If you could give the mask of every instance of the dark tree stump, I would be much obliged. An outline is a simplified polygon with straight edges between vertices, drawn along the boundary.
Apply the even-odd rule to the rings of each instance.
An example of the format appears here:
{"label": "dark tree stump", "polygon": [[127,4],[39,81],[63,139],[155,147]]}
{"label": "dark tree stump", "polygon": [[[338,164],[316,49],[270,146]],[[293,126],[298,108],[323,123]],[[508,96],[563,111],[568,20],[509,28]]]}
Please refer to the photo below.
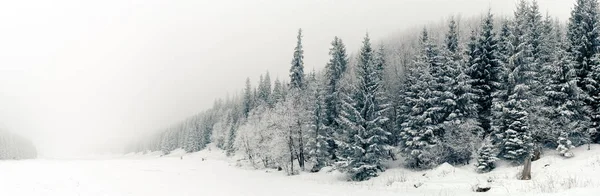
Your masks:
{"label": "dark tree stump", "polygon": [[476,192],[486,192],[490,190],[492,188],[490,187],[477,187],[475,191]]}

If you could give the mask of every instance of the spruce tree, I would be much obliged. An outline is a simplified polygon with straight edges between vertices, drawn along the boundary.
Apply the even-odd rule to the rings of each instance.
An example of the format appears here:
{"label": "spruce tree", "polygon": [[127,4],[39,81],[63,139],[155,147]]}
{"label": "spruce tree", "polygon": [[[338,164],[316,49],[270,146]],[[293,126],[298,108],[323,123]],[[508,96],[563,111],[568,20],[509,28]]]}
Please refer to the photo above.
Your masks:
{"label": "spruce tree", "polygon": [[598,56],[600,43],[598,4],[598,0],[577,0],[574,7],[571,12],[571,16],[568,22],[567,33],[568,46],[567,51],[571,57],[573,62],[573,66],[576,72],[578,86],[584,91],[587,97],[586,104],[591,110],[592,123],[591,131],[594,135],[592,139],[596,142],[600,141],[600,137],[596,134],[598,129],[600,118],[599,119],[600,98],[599,94],[600,85],[598,82],[599,77],[598,70],[599,62],[597,56]]}
{"label": "spruce tree", "polygon": [[267,72],[264,77],[261,75],[258,88],[258,99],[261,104],[269,104],[270,106],[271,88],[271,82],[269,72]]}
{"label": "spruce tree", "polygon": [[481,31],[476,39],[470,46],[468,60],[468,74],[470,77],[470,83],[474,93],[478,97],[475,101],[478,107],[478,120],[482,128],[485,135],[489,134],[491,131],[491,114],[493,95],[495,93],[499,90],[501,83],[500,73],[502,68],[499,61],[497,39],[493,27],[493,15],[489,12],[482,22]]}
{"label": "spruce tree", "polygon": [[522,0],[515,13],[515,24],[512,30],[514,38],[513,43],[516,47],[514,52],[510,58],[511,60],[506,67],[506,80],[505,84],[506,92],[506,100],[502,105],[502,114],[504,129],[499,133],[501,140],[499,145],[500,149],[499,156],[505,159],[510,160],[516,163],[520,163],[530,156],[533,146],[532,130],[536,120],[538,112],[539,92],[539,69],[541,68],[536,61],[537,40],[540,35],[536,35],[537,31],[533,24],[535,16],[530,5]]}
{"label": "spruce tree", "polygon": [[327,133],[324,124],[325,120],[323,90],[323,85],[315,80],[314,84],[310,86],[312,103],[310,110],[309,140],[307,143],[308,149],[308,154],[311,158],[314,165],[310,172],[317,172],[323,167],[331,165],[330,145],[327,141],[332,140],[331,135]]}
{"label": "spruce tree", "polygon": [[273,107],[275,104],[280,102],[284,100],[285,95],[284,94],[284,88],[281,82],[277,77],[274,83],[273,91],[271,97]]}
{"label": "spruce tree", "polygon": [[433,50],[426,30],[424,30],[420,38],[420,43],[421,51],[414,63],[414,65],[408,68],[406,81],[407,86],[402,95],[404,99],[402,107],[407,109],[409,113],[402,117],[400,136],[402,141],[400,146],[402,151],[405,155],[407,167],[423,169],[431,168],[437,164],[436,156],[433,151],[439,141],[435,134],[440,125],[434,122],[440,114],[430,108],[434,108],[434,104],[439,102],[434,93],[435,80],[430,72],[433,66],[432,64],[437,63],[436,54],[432,53]]}
{"label": "spruce tree", "polygon": [[247,78],[246,81],[246,86],[244,90],[243,103],[243,111],[244,117],[248,117],[250,112],[253,108],[253,101],[252,88],[250,80],[250,78]]}
{"label": "spruce tree", "polygon": [[548,52],[553,46],[550,40],[545,39],[552,36],[545,34],[546,27],[540,13],[537,1],[533,1],[526,10],[527,24],[523,41],[522,45],[526,46],[518,53],[521,53],[523,58],[528,58],[523,62],[526,63],[531,64],[529,72],[530,78],[528,82],[531,90],[530,106],[528,110],[530,114],[529,116],[530,132],[536,145],[543,144],[548,137],[547,130],[547,119],[544,115],[544,105],[543,100],[545,99],[544,92],[544,85],[547,80],[545,75],[542,72],[543,68],[546,67],[551,59],[549,59],[552,54]]}
{"label": "spruce tree", "polygon": [[496,157],[495,146],[488,139],[478,151],[477,162],[475,166],[477,166],[476,171],[480,173],[485,173],[490,171],[494,169],[496,166],[495,162],[496,162],[498,158]]}
{"label": "spruce tree", "polygon": [[339,160],[338,165],[342,171],[348,172],[351,176],[352,180],[362,181],[377,176],[377,173],[386,170],[382,163],[387,158],[387,154],[390,147],[387,142],[390,132],[384,129],[382,125],[388,120],[383,113],[389,108],[381,85],[381,77],[374,62],[374,52],[371,47],[368,34],[363,41],[363,45],[359,54],[358,61],[356,69],[358,78],[358,82],[355,86],[356,94],[352,97],[348,96],[343,107],[347,110],[343,110],[340,121],[348,131],[340,141]]}
{"label": "spruce tree", "polygon": [[341,38],[335,37],[331,43],[331,47],[329,53],[330,59],[325,68],[325,84],[323,94],[324,100],[324,104],[323,108],[324,118],[323,122],[325,129],[322,136],[323,136],[328,145],[328,154],[331,156],[330,159],[335,160],[335,152],[336,145],[332,137],[334,133],[340,129],[340,126],[337,120],[341,112],[341,99],[343,98],[341,81],[345,74],[348,64],[348,59],[345,46]]}
{"label": "spruce tree", "polygon": [[515,53],[515,46],[513,45],[515,38],[512,28],[512,21],[508,20],[503,20],[500,32],[498,36],[498,50],[499,62],[501,65],[501,70],[499,73],[500,87],[493,96],[492,103],[492,112],[491,133],[489,137],[491,145],[499,145],[503,139],[504,133],[508,128],[508,119],[504,110],[504,105],[508,99],[508,94],[512,93],[513,84],[509,82],[509,75],[514,69],[514,62],[512,57]]}
{"label": "spruce tree", "polygon": [[304,61],[303,63],[304,56],[303,52],[304,53],[302,45],[302,29],[299,29],[297,39],[297,44],[294,50],[294,52],[293,59],[291,63],[292,65],[290,69],[290,88],[295,89],[304,89],[305,85],[304,76],[305,78],[304,71]]}
{"label": "spruce tree", "polygon": [[440,87],[436,93],[441,98],[440,103],[443,108],[443,118],[441,122],[442,133],[440,136],[445,153],[441,159],[442,162],[447,162],[451,164],[459,164],[468,163],[471,158],[472,153],[476,136],[482,130],[476,118],[477,106],[474,101],[476,97],[472,92],[469,82],[469,78],[466,74],[467,70],[462,60],[461,51],[458,40],[459,38],[458,28],[454,19],[452,19],[449,24],[441,54],[442,60],[440,68],[443,71],[437,77],[437,83]]}

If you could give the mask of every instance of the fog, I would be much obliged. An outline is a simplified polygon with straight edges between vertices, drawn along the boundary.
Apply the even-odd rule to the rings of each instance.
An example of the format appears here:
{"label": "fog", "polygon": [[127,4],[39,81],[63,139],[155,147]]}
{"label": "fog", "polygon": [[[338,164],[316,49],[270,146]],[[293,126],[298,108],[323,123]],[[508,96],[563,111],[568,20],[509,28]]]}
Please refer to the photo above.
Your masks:
{"label": "fog", "polygon": [[[366,31],[376,42],[408,28],[441,20],[445,17],[459,14],[463,17],[478,15],[490,8],[497,14],[512,14],[515,3],[510,0],[384,0],[372,1],[356,0],[334,1],[306,0],[289,1],[275,0],[252,1],[242,0],[211,1],[193,0],[166,1],[162,0],[113,0],[95,1],[59,0],[51,1],[23,0],[19,1],[1,1],[0,6],[0,128],[25,136],[33,140],[42,156],[50,157],[79,155],[90,152],[119,149],[126,142],[145,133],[158,130],[210,107],[215,99],[236,93],[242,88],[247,77],[257,82],[259,75],[269,70],[273,81],[277,77],[287,80],[289,68],[298,28],[304,29],[305,70],[321,69],[327,61],[329,44],[334,35],[343,38],[349,51],[356,51]],[[574,0],[539,0],[541,9],[564,20],[568,18]]]}

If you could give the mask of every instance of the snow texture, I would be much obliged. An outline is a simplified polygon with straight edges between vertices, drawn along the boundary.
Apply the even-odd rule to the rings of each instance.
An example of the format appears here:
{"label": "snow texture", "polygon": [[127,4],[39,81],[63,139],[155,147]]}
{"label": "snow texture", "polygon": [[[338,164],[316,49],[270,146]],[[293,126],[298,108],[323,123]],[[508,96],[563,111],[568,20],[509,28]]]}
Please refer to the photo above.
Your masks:
{"label": "snow texture", "polygon": [[[78,195],[94,196],[105,195],[115,196],[192,195],[258,196],[283,195],[291,196],[336,195],[380,195],[384,196],[399,195],[563,195],[597,195],[600,183],[600,145],[592,145],[591,152],[584,147],[572,149],[578,156],[568,159],[564,159],[554,151],[548,151],[545,157],[532,163],[532,180],[528,181],[515,180],[520,168],[500,165],[497,169],[485,174],[477,174],[472,166],[454,167],[449,164],[443,164],[431,170],[413,171],[401,168],[391,168],[377,177],[365,182],[347,182],[341,173],[325,168],[318,173],[304,173],[294,176],[287,176],[284,172],[273,170],[258,170],[236,167],[237,160],[226,158],[225,152],[218,150],[205,150],[187,155],[181,149],[161,157],[161,153],[133,154],[116,157],[90,157],[77,160],[68,160],[46,159],[0,161],[0,194],[5,195],[26,195],[30,196],[43,195],[71,196]],[[473,192],[472,187],[479,184],[492,187],[486,194]]]}

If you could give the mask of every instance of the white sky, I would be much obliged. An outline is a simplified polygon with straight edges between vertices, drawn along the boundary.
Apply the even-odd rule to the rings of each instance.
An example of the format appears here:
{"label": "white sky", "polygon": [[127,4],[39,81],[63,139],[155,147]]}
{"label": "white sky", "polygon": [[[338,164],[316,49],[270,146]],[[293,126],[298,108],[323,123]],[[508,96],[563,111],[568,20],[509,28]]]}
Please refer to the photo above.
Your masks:
{"label": "white sky", "polygon": [[[61,0],[0,1],[0,127],[32,138],[43,155],[58,156],[81,152],[101,146],[109,148],[138,134],[167,126],[211,106],[214,99],[236,92],[242,88],[247,76],[256,82],[260,74],[269,69],[273,81],[277,76],[287,79],[298,27],[304,29],[305,64],[307,71],[324,67],[328,57],[329,43],[335,35],[342,38],[350,51],[356,51],[367,29],[374,40],[385,38],[404,29],[438,21],[451,15],[459,14],[465,17],[478,15],[491,7],[495,14],[512,14],[515,3],[509,0],[350,0],[327,1],[323,0],[218,0],[105,0],[101,1]],[[539,0],[541,10],[565,20],[568,16],[574,0]]]}

